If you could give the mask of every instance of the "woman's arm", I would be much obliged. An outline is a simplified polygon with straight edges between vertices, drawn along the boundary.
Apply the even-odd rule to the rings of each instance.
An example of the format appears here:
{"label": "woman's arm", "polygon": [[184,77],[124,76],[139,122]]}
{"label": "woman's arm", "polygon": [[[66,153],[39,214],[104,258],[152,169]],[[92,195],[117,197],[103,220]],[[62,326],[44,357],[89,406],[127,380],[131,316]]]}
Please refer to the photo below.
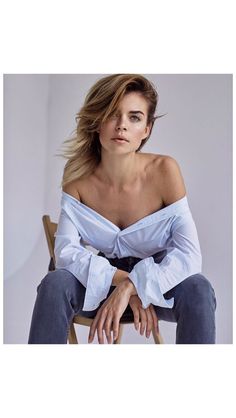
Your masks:
{"label": "woman's arm", "polygon": [[[172,217],[170,235],[167,250],[167,254],[160,264],[155,263],[153,257],[148,257],[137,263],[129,274],[129,277],[137,290],[138,295],[142,301],[143,308],[147,308],[151,303],[157,306],[173,308],[174,299],[166,300],[163,295],[182,281],[192,275],[201,272],[202,258],[196,227],[186,199],[183,203],[182,210]],[[177,162],[171,157],[166,157],[162,164],[161,171],[162,175],[159,178],[162,185],[163,199],[166,205],[173,203],[184,197],[186,192],[183,179]],[[161,175],[159,170],[158,175]]]}
{"label": "woman's arm", "polygon": [[158,177],[159,187],[161,187],[161,192],[162,196],[165,206],[167,206],[179,200],[186,195],[186,189],[183,177],[178,163],[174,158],[169,156],[165,156],[162,161],[159,167],[159,171],[157,177]]}
{"label": "woman's arm", "polygon": [[83,310],[88,311],[94,310],[99,306],[100,302],[106,298],[112,283],[112,280],[117,268],[111,265],[107,259],[101,256],[96,255],[90,250],[85,247],[81,240],[81,236],[79,232],[78,219],[77,213],[78,209],[69,203],[68,199],[62,197],[62,206],[57,229],[55,236],[55,249],[56,269],[64,269],[70,271],[83,285],[86,289]]}
{"label": "woman's arm", "polygon": [[[121,284],[123,282],[129,280],[128,273],[129,275],[129,273],[123,270],[117,269],[117,270],[114,275],[112,280],[112,284],[113,286],[117,286]],[[133,295],[137,294],[135,287],[133,285],[133,290],[132,295]]]}

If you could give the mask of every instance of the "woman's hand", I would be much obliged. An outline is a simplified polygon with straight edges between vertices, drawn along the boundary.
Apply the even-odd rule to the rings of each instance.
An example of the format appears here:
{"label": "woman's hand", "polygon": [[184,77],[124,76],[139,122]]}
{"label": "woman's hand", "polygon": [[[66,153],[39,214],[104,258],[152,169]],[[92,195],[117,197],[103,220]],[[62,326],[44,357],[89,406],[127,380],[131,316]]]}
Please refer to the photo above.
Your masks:
{"label": "woman's hand", "polygon": [[129,304],[133,312],[134,318],[134,325],[136,330],[138,331],[139,327],[139,320],[140,322],[140,334],[143,335],[146,327],[146,336],[148,339],[153,328],[154,327],[157,331],[158,329],[158,321],[156,313],[152,304],[150,304],[148,308],[144,309],[143,307],[142,309],[142,303],[140,299],[137,295],[134,295],[130,297],[130,299]]}
{"label": "woman's hand", "polygon": [[103,331],[105,331],[106,337],[109,344],[112,344],[111,329],[113,329],[113,340],[117,339],[118,335],[119,327],[119,322],[122,315],[128,305],[131,296],[134,292],[134,286],[132,282],[128,278],[117,286],[111,294],[98,311],[91,325],[88,340],[89,344],[93,341],[96,330],[97,330],[98,340],[99,344],[104,344],[104,338]]}

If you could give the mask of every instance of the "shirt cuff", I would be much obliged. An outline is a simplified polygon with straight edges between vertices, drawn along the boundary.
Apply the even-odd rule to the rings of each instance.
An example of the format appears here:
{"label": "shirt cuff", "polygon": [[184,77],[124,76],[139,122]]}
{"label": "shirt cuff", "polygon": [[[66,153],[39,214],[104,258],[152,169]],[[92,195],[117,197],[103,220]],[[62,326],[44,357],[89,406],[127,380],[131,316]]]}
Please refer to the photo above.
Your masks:
{"label": "shirt cuff", "polygon": [[136,289],[138,295],[142,302],[142,306],[145,310],[151,304],[162,307],[167,308],[172,308],[174,305],[174,298],[168,299],[168,300],[164,298],[162,293],[157,279],[156,266],[153,257],[148,257],[138,262],[131,271],[128,276],[133,283]]}
{"label": "shirt cuff", "polygon": [[89,271],[84,302],[82,310],[85,311],[91,311],[97,309],[101,302],[106,298],[111,286],[113,277],[117,270],[117,267],[111,266],[108,260],[107,260],[102,257],[92,257],[90,261]]}

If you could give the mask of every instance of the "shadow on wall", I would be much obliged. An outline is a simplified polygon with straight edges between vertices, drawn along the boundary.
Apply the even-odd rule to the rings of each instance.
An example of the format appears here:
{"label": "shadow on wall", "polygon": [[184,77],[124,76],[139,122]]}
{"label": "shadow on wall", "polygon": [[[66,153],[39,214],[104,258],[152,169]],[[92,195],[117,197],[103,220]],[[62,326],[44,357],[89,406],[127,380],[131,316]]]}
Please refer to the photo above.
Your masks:
{"label": "shadow on wall", "polygon": [[4,280],[4,344],[23,344],[27,343],[30,324],[33,306],[36,296],[36,287],[47,273],[48,261],[49,260],[43,230],[30,257],[24,265],[24,266],[6,280]]}

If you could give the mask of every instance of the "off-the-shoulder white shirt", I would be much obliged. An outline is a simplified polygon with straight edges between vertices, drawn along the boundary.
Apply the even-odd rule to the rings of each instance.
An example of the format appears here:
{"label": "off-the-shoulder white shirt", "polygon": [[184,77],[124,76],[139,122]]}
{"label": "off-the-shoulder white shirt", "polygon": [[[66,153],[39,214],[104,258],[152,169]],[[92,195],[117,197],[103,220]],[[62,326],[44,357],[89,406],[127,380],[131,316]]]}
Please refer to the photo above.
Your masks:
{"label": "off-the-shoulder white shirt", "polygon": [[[97,212],[70,195],[62,191],[61,210],[57,231],[55,235],[55,247],[56,269],[65,269],[71,272],[86,288],[83,310],[88,311],[95,310],[99,305],[101,301],[105,299],[112,284],[112,280],[117,268],[111,265],[105,257],[97,255],[86,247],[86,244],[102,252],[109,258],[120,258],[132,256],[141,259],[127,275],[133,283],[142,302],[143,309],[151,304],[172,309],[174,302],[174,298],[167,300],[163,295],[191,275],[201,272],[202,257],[196,227],[192,217],[186,196],[175,202],[143,218],[122,230],[117,226]],[[155,263],[152,255],[166,249],[166,255],[160,264]]]}

